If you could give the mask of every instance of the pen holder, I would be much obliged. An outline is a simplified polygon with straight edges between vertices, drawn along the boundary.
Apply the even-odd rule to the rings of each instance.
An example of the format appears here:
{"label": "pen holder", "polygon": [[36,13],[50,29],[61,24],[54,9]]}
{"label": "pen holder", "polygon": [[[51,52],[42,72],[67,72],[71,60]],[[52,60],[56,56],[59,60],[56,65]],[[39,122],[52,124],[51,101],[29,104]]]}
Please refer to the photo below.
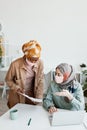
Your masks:
{"label": "pen holder", "polygon": [[16,109],[10,111],[10,116],[11,120],[16,120],[18,116],[18,110]]}

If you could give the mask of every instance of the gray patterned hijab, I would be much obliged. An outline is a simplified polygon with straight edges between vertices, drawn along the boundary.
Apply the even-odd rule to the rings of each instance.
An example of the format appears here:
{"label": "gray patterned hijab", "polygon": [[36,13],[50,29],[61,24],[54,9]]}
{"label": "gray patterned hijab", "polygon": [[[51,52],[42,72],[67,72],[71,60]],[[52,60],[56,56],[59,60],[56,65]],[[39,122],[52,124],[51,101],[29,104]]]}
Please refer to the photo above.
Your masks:
{"label": "gray patterned hijab", "polygon": [[[73,86],[75,79],[76,81],[75,72],[72,66],[66,63],[62,63],[55,68],[57,69],[58,68],[63,75],[64,77],[65,75],[65,79],[61,84],[60,82],[59,87],[63,88],[61,89],[66,89],[72,86]],[[68,72],[68,76],[66,75]]]}

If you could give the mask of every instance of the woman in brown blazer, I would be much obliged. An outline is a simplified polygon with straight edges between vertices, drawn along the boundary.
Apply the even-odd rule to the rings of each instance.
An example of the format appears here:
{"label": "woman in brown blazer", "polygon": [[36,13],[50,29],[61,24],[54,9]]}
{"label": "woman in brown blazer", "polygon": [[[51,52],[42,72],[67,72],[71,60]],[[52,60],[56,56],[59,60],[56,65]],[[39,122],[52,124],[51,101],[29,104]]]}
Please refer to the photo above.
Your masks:
{"label": "woman in brown blazer", "polygon": [[19,92],[24,93],[32,97],[42,99],[43,95],[43,64],[42,60],[40,58],[41,52],[41,48],[40,44],[36,41],[33,40],[26,43],[22,46],[22,50],[24,54],[24,56],[20,58],[19,58],[12,62],[7,73],[5,80],[10,89],[9,92],[8,98],[8,102],[7,104],[9,108],[13,107],[15,104],[20,103],[33,104],[33,105],[37,104],[36,102],[32,102],[32,101],[19,94]]}

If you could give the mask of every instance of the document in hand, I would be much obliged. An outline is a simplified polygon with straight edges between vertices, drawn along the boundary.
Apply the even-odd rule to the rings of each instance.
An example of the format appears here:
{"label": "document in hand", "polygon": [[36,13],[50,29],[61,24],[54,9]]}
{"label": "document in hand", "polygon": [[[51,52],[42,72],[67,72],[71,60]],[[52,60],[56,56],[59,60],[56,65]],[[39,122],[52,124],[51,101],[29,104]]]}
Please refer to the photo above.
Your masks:
{"label": "document in hand", "polygon": [[31,97],[23,93],[18,92],[18,94],[20,94],[25,97],[29,99],[34,102],[38,102],[41,103],[42,101],[42,99],[39,99]]}

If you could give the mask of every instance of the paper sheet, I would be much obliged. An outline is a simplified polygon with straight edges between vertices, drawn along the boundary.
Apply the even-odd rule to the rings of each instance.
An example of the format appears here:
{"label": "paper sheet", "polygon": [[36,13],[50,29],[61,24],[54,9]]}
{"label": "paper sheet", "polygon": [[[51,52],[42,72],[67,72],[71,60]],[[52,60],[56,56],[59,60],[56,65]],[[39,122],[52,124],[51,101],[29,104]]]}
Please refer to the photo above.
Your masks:
{"label": "paper sheet", "polygon": [[39,99],[31,97],[23,93],[18,92],[18,94],[20,94],[34,102],[38,102],[41,103],[42,101],[42,99]]}

